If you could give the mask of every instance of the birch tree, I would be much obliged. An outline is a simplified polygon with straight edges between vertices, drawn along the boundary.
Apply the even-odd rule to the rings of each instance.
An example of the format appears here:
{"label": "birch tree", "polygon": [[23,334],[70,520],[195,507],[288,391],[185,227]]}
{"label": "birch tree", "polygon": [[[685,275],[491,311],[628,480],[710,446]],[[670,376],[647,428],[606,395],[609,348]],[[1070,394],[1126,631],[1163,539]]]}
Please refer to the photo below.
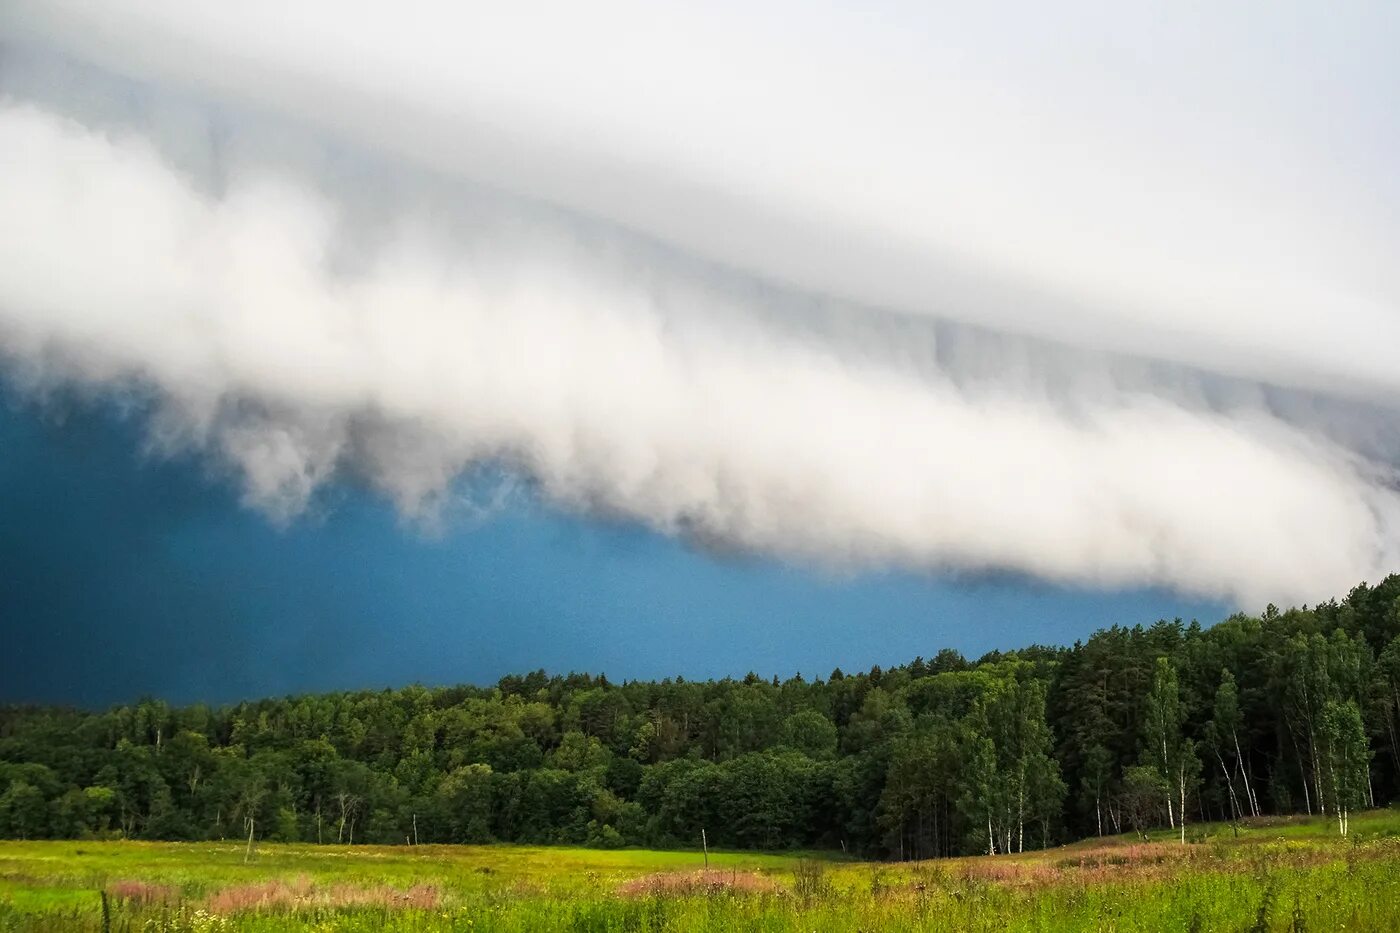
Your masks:
{"label": "birch tree", "polygon": [[[1247,812],[1251,815],[1258,816],[1257,802],[1253,794],[1238,736],[1243,721],[1238,702],[1238,695],[1234,675],[1228,669],[1222,671],[1221,682],[1214,699],[1213,715],[1206,728],[1206,744],[1219,766],[1227,788],[1232,821],[1236,821]],[[1240,803],[1240,793],[1245,797],[1244,803]],[[1239,795],[1235,782],[1239,777]]]}
{"label": "birch tree", "polygon": [[1186,711],[1181,701],[1176,669],[1169,659],[1160,656],[1156,663],[1152,687],[1146,701],[1144,763],[1152,765],[1162,779],[1166,788],[1165,803],[1168,825],[1180,830],[1181,842],[1185,844],[1186,805],[1188,797],[1199,777],[1200,765],[1193,743],[1182,734]]}
{"label": "birch tree", "polygon": [[1369,781],[1370,750],[1359,708],[1353,700],[1342,702],[1329,702],[1324,708],[1320,732],[1322,757],[1321,765],[1340,835],[1348,834],[1350,811],[1366,804]]}

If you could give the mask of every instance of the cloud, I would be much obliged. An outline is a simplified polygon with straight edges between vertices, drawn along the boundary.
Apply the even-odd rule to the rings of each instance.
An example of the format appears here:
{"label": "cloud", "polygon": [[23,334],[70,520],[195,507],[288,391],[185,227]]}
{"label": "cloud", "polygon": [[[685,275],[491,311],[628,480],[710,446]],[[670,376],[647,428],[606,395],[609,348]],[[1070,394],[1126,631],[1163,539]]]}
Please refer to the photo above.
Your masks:
{"label": "cloud", "polygon": [[1397,400],[1400,380],[1385,347],[1400,341],[1400,277],[1391,258],[1400,232],[1400,189],[1390,168],[1400,144],[1393,49],[1400,40],[1400,16],[1390,4],[1356,5],[1343,17],[1306,5],[1276,7],[1265,19],[1244,10],[1106,11],[1095,2],[1042,10],[1028,3],[936,14],[889,2],[867,11],[720,3],[686,11],[608,0],[586,6],[533,1],[490,12],[426,3],[393,8],[339,3],[196,5],[163,0],[101,5],[13,0],[0,15],[7,33],[118,70],[320,129],[386,156],[604,218],[710,259],[809,291],[1117,351],[1150,355],[1282,384]]}
{"label": "cloud", "polygon": [[[1049,105],[1018,124],[1002,87],[941,86],[942,69],[909,71],[916,48],[875,63],[890,34],[869,34],[849,87],[818,68],[836,33],[765,47],[768,21],[728,45],[730,68],[704,70],[680,36],[722,35],[723,18],[692,23],[641,16],[638,34],[607,33],[628,10],[539,32],[525,19],[445,26],[345,12],[268,29],[256,4],[243,19],[149,2],[115,14],[60,4],[11,9],[0,122],[0,348],[31,381],[152,392],[156,443],[203,450],[239,471],[249,502],[289,521],[337,474],[356,473],[413,516],[430,516],[472,466],[501,463],[530,477],[547,500],[566,508],[636,520],[661,531],[840,568],[1003,569],[1084,585],[1158,584],[1252,603],[1317,598],[1400,565],[1395,414],[1396,281],[1378,262],[1388,231],[1385,213],[1318,208],[1311,196],[1268,202],[1276,176],[1233,190],[1249,160],[1227,159],[1196,180],[1149,151],[1153,134],[1113,128]],[[1302,139],[1284,161],[1317,167],[1292,110],[1278,118],[1278,138]],[[1036,172],[1003,191],[1027,164],[1006,151],[1036,134]],[[1343,196],[1351,182],[1334,170],[1319,175],[1317,192]],[[1307,224],[1333,210],[1344,220],[1323,237]],[[1077,164],[1092,149],[1116,171]],[[916,98],[939,119],[910,120]],[[872,81],[889,92],[861,109]]]}

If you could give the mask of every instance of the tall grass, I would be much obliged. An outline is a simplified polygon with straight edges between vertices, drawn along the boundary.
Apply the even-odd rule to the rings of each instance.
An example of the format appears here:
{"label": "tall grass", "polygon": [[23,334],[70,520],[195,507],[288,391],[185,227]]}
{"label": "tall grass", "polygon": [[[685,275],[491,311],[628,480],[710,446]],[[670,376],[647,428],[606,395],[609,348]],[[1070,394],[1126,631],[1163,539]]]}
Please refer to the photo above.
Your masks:
{"label": "tall grass", "polygon": [[388,931],[392,933],[582,931],[783,931],[1161,931],[1400,931],[1400,814],[1380,812],[1359,817],[1353,840],[1337,840],[1319,824],[1300,821],[1249,828],[1239,839],[1208,830],[1195,846],[1112,838],[1039,853],[902,864],[866,864],[807,856],[712,854],[708,871],[692,853],[619,852],[503,847],[343,848],[265,846],[260,860],[244,866],[227,846],[126,843],[0,843],[0,931],[102,931],[101,890],[109,895],[111,933],[270,933],[274,931]]}

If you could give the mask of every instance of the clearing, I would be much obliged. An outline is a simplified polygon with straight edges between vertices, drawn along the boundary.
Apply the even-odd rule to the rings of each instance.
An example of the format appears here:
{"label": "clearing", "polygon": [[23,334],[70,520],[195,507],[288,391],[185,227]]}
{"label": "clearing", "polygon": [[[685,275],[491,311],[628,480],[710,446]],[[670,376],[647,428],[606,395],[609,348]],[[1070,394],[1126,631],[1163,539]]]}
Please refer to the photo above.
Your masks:
{"label": "clearing", "polygon": [[898,863],[859,862],[830,854],[710,852],[708,873],[699,852],[486,846],[355,847],[261,844],[249,862],[239,842],[0,841],[0,931],[101,931],[105,891],[110,931],[370,931],[705,930],[840,931],[917,930],[1289,931],[1310,930],[1389,931],[1400,929],[1400,811],[1379,809],[1353,817],[1351,836],[1342,839],[1328,819],[1262,818],[1241,826],[1238,837],[1227,824],[1196,825],[1185,847],[1164,831],[1142,839],[1114,836],[1026,854]]}

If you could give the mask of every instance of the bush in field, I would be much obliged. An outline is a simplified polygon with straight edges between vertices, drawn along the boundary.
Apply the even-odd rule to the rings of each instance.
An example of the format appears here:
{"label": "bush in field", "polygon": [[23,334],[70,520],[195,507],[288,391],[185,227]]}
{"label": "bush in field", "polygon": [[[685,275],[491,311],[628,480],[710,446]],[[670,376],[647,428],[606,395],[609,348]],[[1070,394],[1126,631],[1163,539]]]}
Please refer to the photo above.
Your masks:
{"label": "bush in field", "polygon": [[798,860],[793,870],[794,880],[794,892],[800,899],[809,900],[830,894],[830,885],[826,877],[826,867],[824,863],[814,859],[804,858]]}

